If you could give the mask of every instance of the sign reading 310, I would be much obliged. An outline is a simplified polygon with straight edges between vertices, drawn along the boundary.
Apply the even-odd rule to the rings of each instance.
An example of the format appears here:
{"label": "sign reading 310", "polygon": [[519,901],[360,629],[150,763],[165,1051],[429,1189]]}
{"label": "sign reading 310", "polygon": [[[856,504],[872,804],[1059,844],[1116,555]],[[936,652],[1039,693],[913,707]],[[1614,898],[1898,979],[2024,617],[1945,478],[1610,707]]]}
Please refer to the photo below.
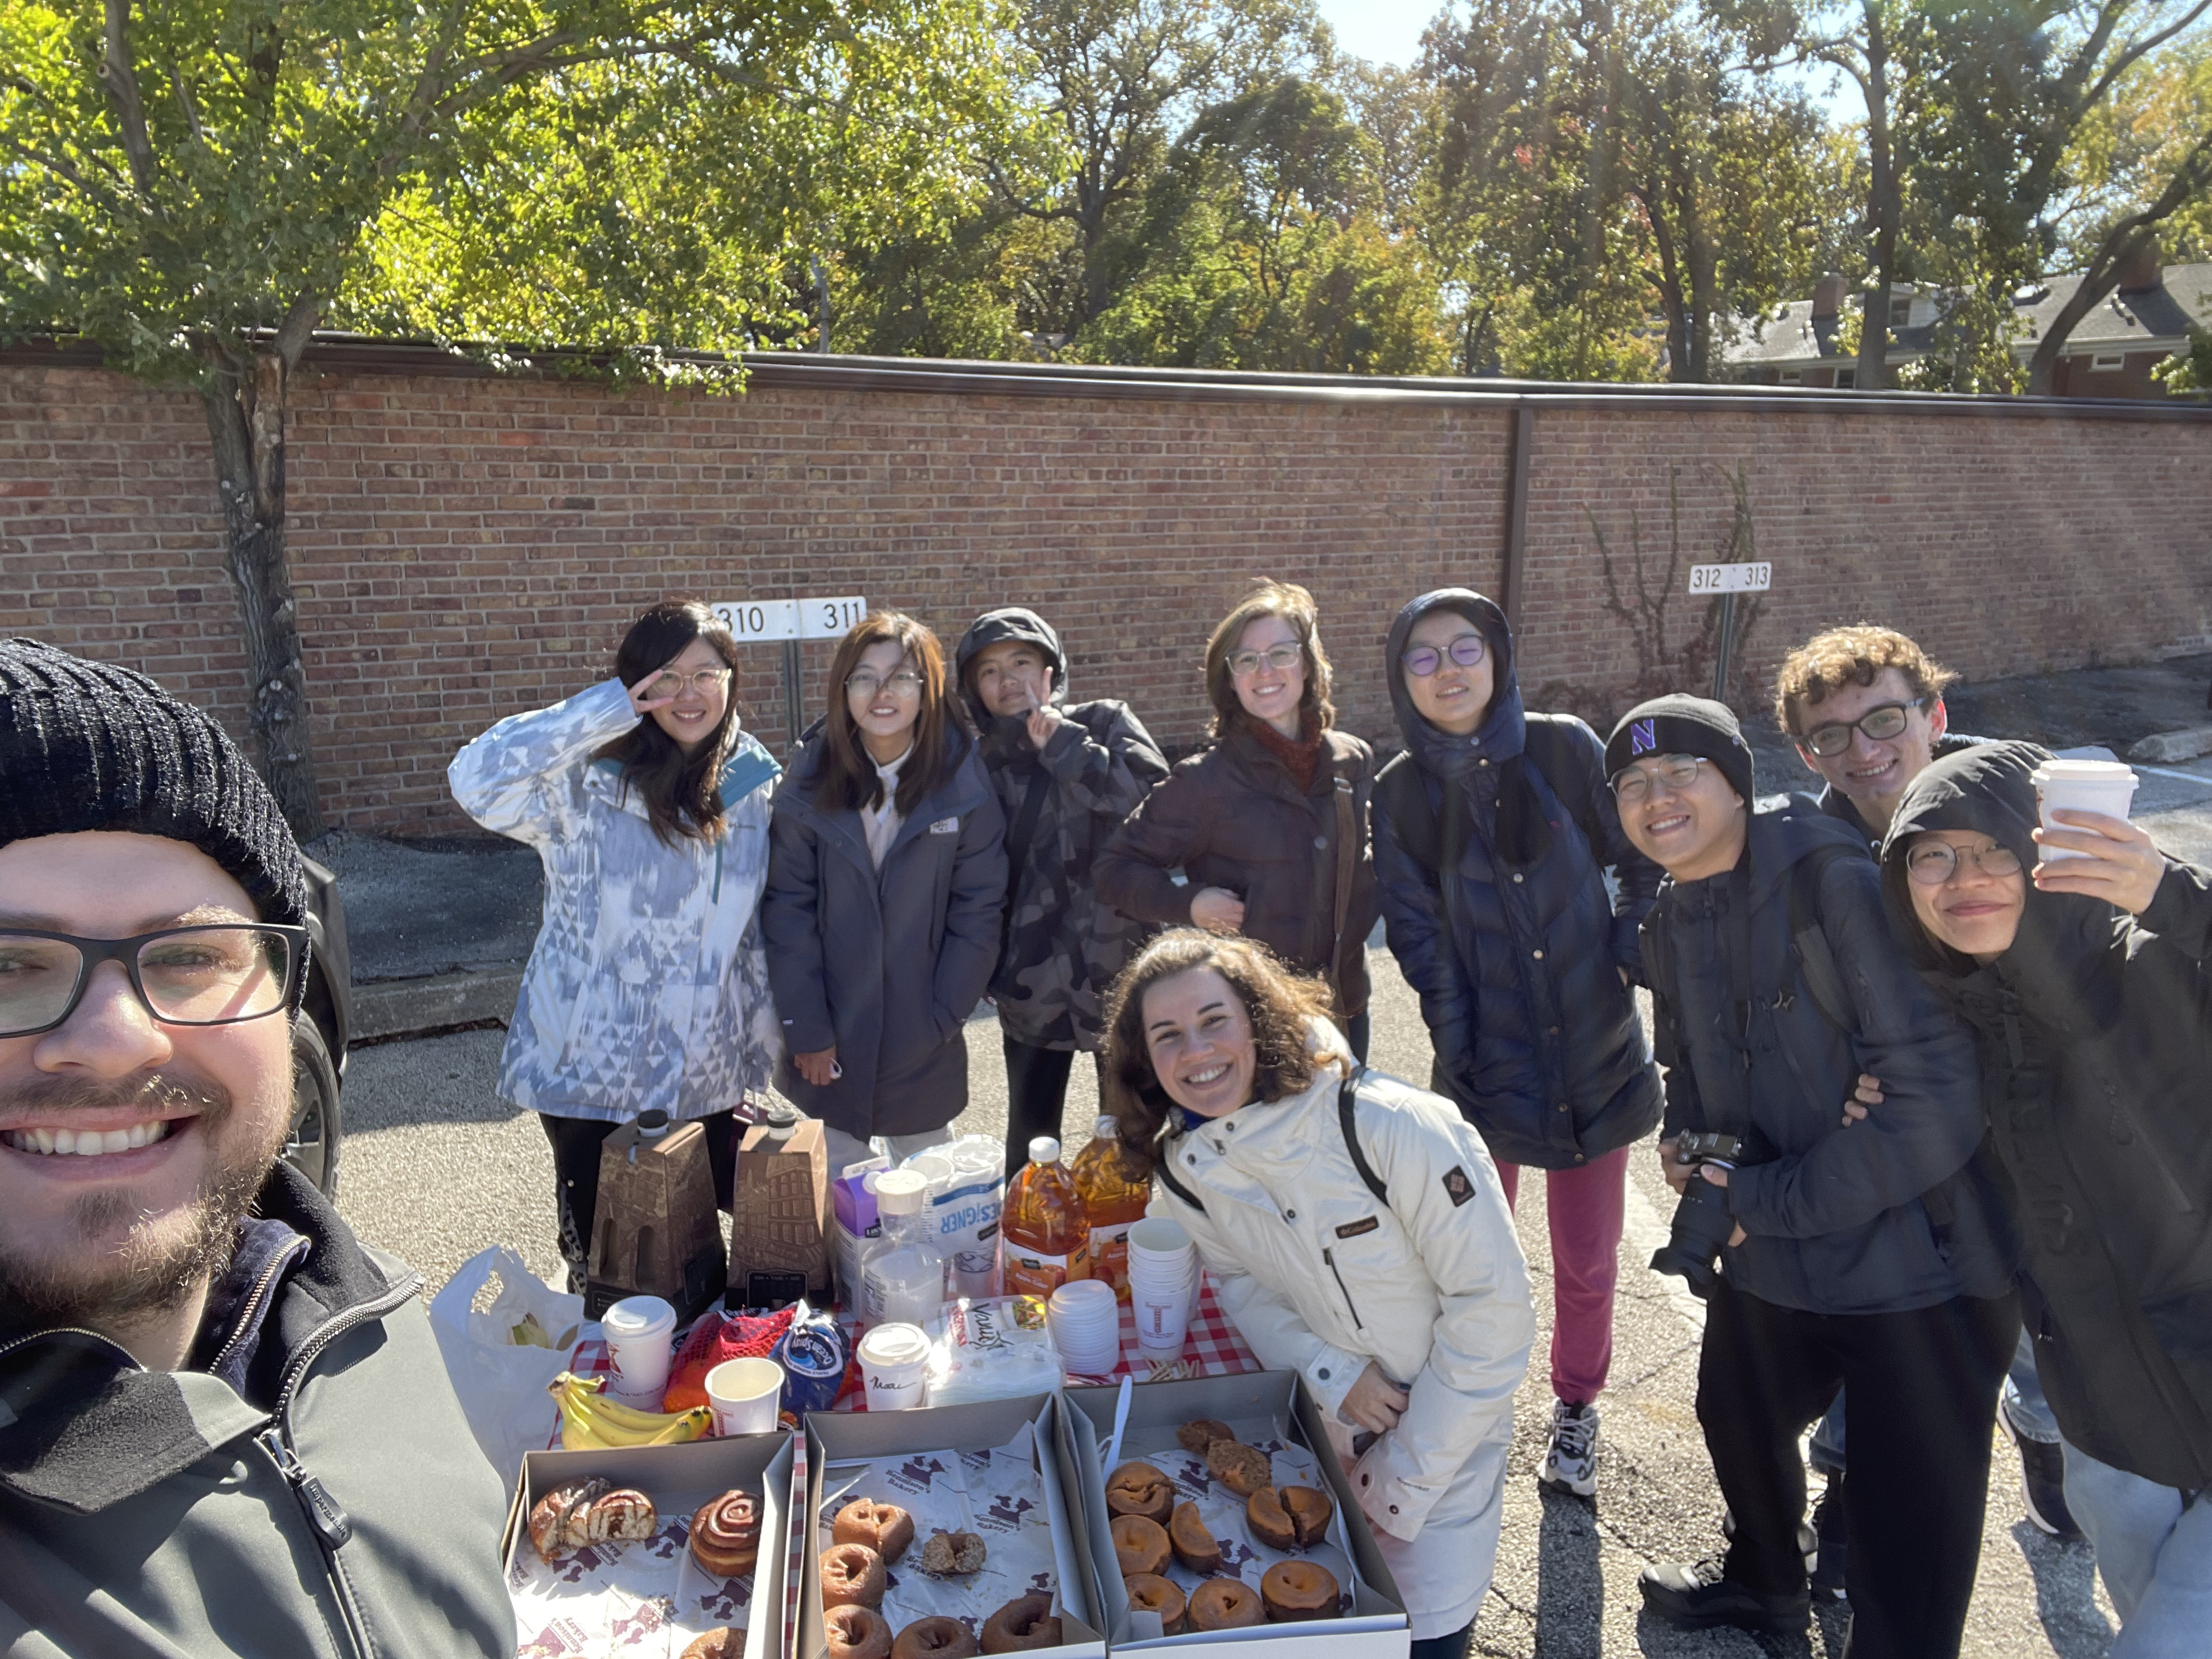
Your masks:
{"label": "sign reading 310", "polygon": [[841,638],[867,614],[868,606],[864,596],[847,596],[789,599],[718,602],[708,607],[726,623],[735,640],[740,643],[796,640]]}

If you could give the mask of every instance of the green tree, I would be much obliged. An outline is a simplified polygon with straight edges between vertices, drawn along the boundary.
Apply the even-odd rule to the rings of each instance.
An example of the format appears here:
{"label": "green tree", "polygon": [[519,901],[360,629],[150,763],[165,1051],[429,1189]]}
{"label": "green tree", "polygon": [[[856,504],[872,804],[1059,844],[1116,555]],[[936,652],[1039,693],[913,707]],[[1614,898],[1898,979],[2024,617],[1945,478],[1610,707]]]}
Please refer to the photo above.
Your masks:
{"label": "green tree", "polygon": [[[1006,66],[980,0],[526,0],[498,8],[425,8],[396,0],[191,0],[150,9],[121,0],[0,0],[0,143],[11,160],[0,173],[0,335],[74,334],[96,342],[126,371],[195,385],[207,411],[262,763],[295,831],[320,830],[304,676],[285,550],[284,422],[288,384],[316,326],[335,314],[462,330],[520,327],[631,345],[686,337],[668,283],[705,282],[694,340],[728,339],[758,305],[787,323],[764,267],[789,252],[819,170],[793,163],[837,149],[896,106],[906,129],[900,173],[867,180],[868,162],[835,178],[841,198],[925,198],[951,168],[912,166],[986,125]],[[672,233],[641,229],[646,215],[674,210]],[[785,142],[765,155],[744,147],[770,131]]]}

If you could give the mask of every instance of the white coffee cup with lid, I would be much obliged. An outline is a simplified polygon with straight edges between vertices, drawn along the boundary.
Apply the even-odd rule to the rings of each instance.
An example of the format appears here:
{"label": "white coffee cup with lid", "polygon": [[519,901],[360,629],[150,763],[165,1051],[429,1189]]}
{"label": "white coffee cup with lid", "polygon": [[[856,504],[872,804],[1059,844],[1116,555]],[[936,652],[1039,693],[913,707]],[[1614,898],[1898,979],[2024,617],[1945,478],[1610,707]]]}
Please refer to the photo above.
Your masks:
{"label": "white coffee cup with lid", "polygon": [[623,1404],[659,1412],[672,1361],[671,1340],[676,1321],[675,1309],[662,1297],[639,1296],[620,1300],[608,1308],[601,1322],[611,1370],[606,1393]]}
{"label": "white coffee cup with lid", "polygon": [[[2045,830],[2080,830],[2057,822],[2051,816],[2055,810],[2094,812],[2126,819],[2138,781],[2137,775],[2127,765],[2115,762],[2054,757],[2039,765],[2030,776],[2037,794],[2039,820]],[[2086,855],[2071,849],[2045,845],[2040,848],[2041,861],[2049,863]]]}
{"label": "white coffee cup with lid", "polygon": [[862,1373],[869,1413],[905,1409],[922,1405],[930,1345],[927,1333],[918,1325],[894,1322],[874,1325],[861,1338],[855,1351]]}

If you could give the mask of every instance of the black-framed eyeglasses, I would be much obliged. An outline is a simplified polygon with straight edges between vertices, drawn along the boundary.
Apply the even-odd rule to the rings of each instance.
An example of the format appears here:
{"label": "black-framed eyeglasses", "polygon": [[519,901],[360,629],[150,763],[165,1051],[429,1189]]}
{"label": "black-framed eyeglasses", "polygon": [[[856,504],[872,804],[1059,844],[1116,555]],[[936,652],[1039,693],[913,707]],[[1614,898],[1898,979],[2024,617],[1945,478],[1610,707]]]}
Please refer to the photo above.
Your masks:
{"label": "black-framed eyeglasses", "polygon": [[1671,793],[1679,793],[1692,787],[1707,760],[1701,757],[1675,755],[1660,757],[1648,763],[1625,768],[1611,780],[1611,787],[1618,802],[1628,804],[1642,800],[1649,794],[1655,778]]}
{"label": "black-framed eyeglasses", "polygon": [[167,928],[125,939],[94,939],[37,930],[0,930],[0,1038],[36,1035],[64,1024],[78,1006],[98,965],[112,960],[124,966],[137,997],[154,1018],[167,1024],[204,1026],[233,1024],[262,1018],[288,1006],[307,958],[309,933],[303,927],[272,924],[216,924]]}
{"label": "black-framed eyeglasses", "polygon": [[1962,848],[1945,842],[1930,839],[1915,845],[1905,853],[1906,873],[1914,884],[1927,887],[1940,887],[1952,879],[1962,860],[1969,862],[1985,874],[2004,878],[2019,873],[2022,866],[2019,855],[2011,848],[1997,842],[1981,848]]}
{"label": "black-framed eyeglasses", "polygon": [[1905,702],[1879,704],[1854,722],[1833,722],[1814,727],[1804,739],[1806,747],[1819,757],[1832,758],[1845,753],[1851,747],[1853,732],[1862,732],[1870,740],[1880,741],[1895,738],[1905,731],[1911,710],[1923,707],[1926,699],[1916,698]]}
{"label": "black-framed eyeglasses", "polygon": [[1401,661],[1407,672],[1416,678],[1427,678],[1439,671],[1447,654],[1452,663],[1467,669],[1480,664],[1487,652],[1482,635],[1471,633],[1456,637],[1441,652],[1434,647],[1421,644],[1402,653]]}

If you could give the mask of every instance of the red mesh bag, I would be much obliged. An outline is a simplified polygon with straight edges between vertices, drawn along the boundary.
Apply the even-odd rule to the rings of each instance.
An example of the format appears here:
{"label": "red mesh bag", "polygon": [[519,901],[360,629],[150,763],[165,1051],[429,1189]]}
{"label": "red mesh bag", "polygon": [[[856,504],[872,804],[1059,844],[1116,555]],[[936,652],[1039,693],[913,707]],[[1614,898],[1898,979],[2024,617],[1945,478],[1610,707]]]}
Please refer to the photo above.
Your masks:
{"label": "red mesh bag", "polygon": [[676,1413],[708,1405],[704,1380],[716,1365],[741,1358],[766,1358],[791,1323],[793,1310],[788,1308],[771,1314],[726,1316],[712,1311],[702,1316],[693,1327],[672,1362],[670,1378],[661,1406],[664,1412]]}

